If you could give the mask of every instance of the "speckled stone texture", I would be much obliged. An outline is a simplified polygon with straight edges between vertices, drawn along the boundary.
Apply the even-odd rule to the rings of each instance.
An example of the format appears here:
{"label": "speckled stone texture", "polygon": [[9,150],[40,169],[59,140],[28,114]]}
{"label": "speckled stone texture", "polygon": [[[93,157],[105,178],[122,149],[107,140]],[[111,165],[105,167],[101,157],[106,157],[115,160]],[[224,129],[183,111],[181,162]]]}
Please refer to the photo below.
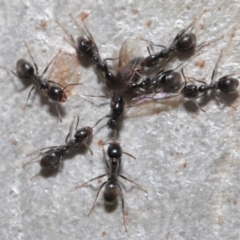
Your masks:
{"label": "speckled stone texture", "polygon": [[[40,175],[30,182],[30,178],[39,172],[39,164],[35,163],[22,168],[22,164],[32,159],[26,155],[47,146],[54,146],[63,144],[74,116],[80,115],[79,127],[94,125],[97,120],[109,113],[109,98],[83,98],[79,95],[105,95],[104,89],[92,67],[86,64],[76,65],[75,53],[71,46],[63,39],[65,35],[55,20],[59,20],[76,39],[80,33],[67,15],[71,13],[79,20],[82,13],[89,14],[86,23],[96,42],[103,58],[116,57],[123,41],[130,37],[139,39],[143,37],[159,44],[169,45],[177,33],[186,26],[205,9],[208,9],[194,29],[199,43],[224,36],[224,38],[201,50],[201,54],[186,65],[185,75],[199,79],[206,78],[206,83],[210,82],[212,71],[222,48],[223,54],[216,74],[216,78],[239,71],[239,54],[240,50],[239,27],[239,1],[195,1],[191,0],[169,1],[69,1],[2,1],[0,13],[0,64],[14,70],[16,61],[20,58],[31,60],[23,43],[24,39],[28,44],[41,72],[59,50],[65,53],[72,54],[69,61],[53,64],[46,77],[55,75],[65,83],[79,81],[83,84],[72,89],[68,99],[62,106],[63,123],[59,123],[54,104],[50,103],[38,94],[30,98],[27,108],[22,111],[30,88],[26,89],[24,83],[6,71],[0,69],[1,86],[0,91],[0,132],[1,160],[0,169],[1,183],[0,194],[1,198],[0,211],[0,239],[65,239],[174,239],[178,240],[239,239],[240,214],[239,209],[240,171],[239,150],[240,112],[238,98],[234,103],[236,110],[225,106],[214,97],[207,99],[201,106],[205,109],[206,113],[200,111],[192,104],[177,98],[165,103],[152,103],[144,106],[127,109],[119,137],[123,150],[134,155],[137,161],[126,155],[122,156],[122,174],[138,183],[147,189],[147,194],[133,188],[131,184],[122,179],[128,232],[124,232],[120,198],[116,210],[109,212],[105,209],[101,192],[96,206],[89,218],[87,215],[94,201],[100,182],[96,181],[81,189],[75,189],[75,186],[106,172],[102,149],[98,144],[99,140],[107,140],[110,136],[104,119],[96,128],[90,147],[94,152],[93,156],[87,151],[68,155],[63,167],[57,174],[47,178]],[[139,41],[143,54],[147,56],[146,42]],[[179,65],[179,59],[169,65],[173,67]],[[116,69],[115,60],[112,66]],[[71,60],[73,64],[67,64]]]}

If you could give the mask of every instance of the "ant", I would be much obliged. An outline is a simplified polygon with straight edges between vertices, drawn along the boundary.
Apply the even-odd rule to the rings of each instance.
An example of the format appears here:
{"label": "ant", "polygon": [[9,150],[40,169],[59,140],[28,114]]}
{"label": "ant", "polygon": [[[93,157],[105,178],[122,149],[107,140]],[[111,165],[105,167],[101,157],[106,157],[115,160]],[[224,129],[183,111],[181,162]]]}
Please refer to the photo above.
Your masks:
{"label": "ant", "polygon": [[89,217],[96,205],[97,199],[102,188],[104,187],[103,198],[104,196],[104,201],[107,206],[112,206],[116,203],[118,196],[121,198],[123,219],[125,231],[127,231],[125,216],[124,203],[124,198],[123,194],[122,189],[119,182],[118,181],[118,177],[122,177],[121,178],[130,182],[135,185],[138,189],[146,193],[148,191],[147,190],[143,188],[138,184],[122,175],[119,173],[119,169],[121,164],[121,161],[122,153],[126,154],[135,159],[135,157],[130,154],[123,152],[121,147],[119,143],[114,141],[110,143],[109,144],[107,152],[107,154],[109,159],[109,163],[107,160],[104,152],[106,166],[108,170],[108,173],[106,174],[101,175],[90,180],[82,184],[83,185],[76,186],[76,188],[81,188],[88,184],[90,182],[99,179],[103,177],[108,176],[108,179],[104,182],[102,183],[97,192],[93,205],[88,214]]}
{"label": "ant", "polygon": [[236,90],[239,84],[239,80],[230,76],[237,74],[235,73],[230,75],[226,75],[222,77],[215,82],[213,82],[217,67],[222,55],[222,50],[216,63],[212,73],[211,80],[210,84],[208,85],[204,82],[199,80],[193,79],[196,81],[202,83],[200,86],[198,86],[194,84],[187,84],[186,78],[182,68],[182,73],[184,77],[185,83],[184,87],[182,88],[181,93],[184,97],[190,99],[195,102],[195,103],[199,108],[200,109],[205,112],[196,102],[195,100],[207,94],[208,91],[213,91],[216,96],[220,99],[222,99],[221,98],[217,91],[218,89],[221,93],[225,93],[230,94],[236,92]]}
{"label": "ant", "polygon": [[73,37],[62,25],[58,20],[57,23],[62,29],[65,33],[68,36],[69,40],[65,39],[76,51],[78,55],[78,56],[83,55],[93,61],[93,65],[97,73],[105,80],[107,85],[111,88],[112,88],[115,82],[116,78],[114,74],[111,71],[110,72],[106,63],[107,58],[103,61],[100,56],[97,45],[96,44],[92,35],[88,29],[85,23],[84,19],[82,19],[82,20],[85,30],[82,28],[80,26],[72,15],[73,14],[69,14],[71,19],[75,24],[79,30],[81,32],[82,36],[78,37],[76,41],[75,41]]}
{"label": "ant", "polygon": [[107,124],[109,129],[115,130],[120,127],[119,120],[122,116],[125,107],[124,92],[128,90],[128,87],[132,82],[139,68],[141,62],[139,57],[133,58],[133,55],[136,55],[137,51],[136,50],[134,39],[129,38],[124,41],[121,47],[119,54],[118,68],[113,92],[110,103],[111,113],[101,118],[98,122],[105,118],[110,118]]}
{"label": "ant", "polygon": [[[31,154],[30,155],[34,154],[38,154],[37,156],[28,162],[24,164],[23,163],[23,167],[37,161],[33,161],[36,159],[40,157],[41,157],[40,161],[38,159],[37,162],[40,162],[41,169],[55,169],[59,167],[60,165],[64,160],[66,152],[70,150],[71,149],[76,149],[83,145],[88,148],[92,155],[92,151],[87,144],[90,140],[92,136],[93,130],[93,129],[96,125],[95,123],[94,127],[89,127],[89,126],[78,129],[79,120],[78,116],[75,130],[74,139],[72,139],[68,140],[71,133],[71,129],[74,121],[72,123],[70,127],[70,130],[66,137],[65,141],[65,145],[49,147],[38,150],[38,151]],[[38,174],[31,178],[31,180],[37,176],[40,174]]]}
{"label": "ant", "polygon": [[143,77],[142,81],[138,83],[132,82],[128,85],[128,90],[133,91],[137,90],[141,92],[144,91],[144,92],[148,91],[152,88],[154,91],[161,86],[163,86],[163,90],[176,90],[180,87],[181,83],[181,74],[175,70],[180,67],[183,63],[182,63],[177,66],[177,67],[173,69],[167,70],[162,69],[156,74],[150,77]]}
{"label": "ant", "polygon": [[[172,43],[168,48],[162,45],[157,45],[150,41],[143,39],[152,45],[161,47],[165,48],[163,50],[157,53],[153,54],[151,54],[149,47],[147,48],[149,53],[149,56],[144,59],[141,64],[144,67],[152,67],[157,65],[160,58],[164,59],[168,59],[171,53],[175,51],[181,53],[190,53],[190,54],[194,51],[196,47],[201,48],[204,46],[209,44],[208,42],[204,42],[197,46],[196,45],[196,35],[190,31],[192,31],[192,30],[195,26],[202,16],[207,10],[204,10],[199,17],[194,19],[192,23],[190,25],[183,29],[177,34]],[[187,31],[190,29],[189,33]]]}
{"label": "ant", "polygon": [[[38,88],[43,94],[48,96],[51,100],[58,102],[64,102],[67,100],[67,96],[65,91],[67,87],[75,85],[79,85],[82,83],[77,83],[69,84],[65,86],[64,87],[54,81],[48,80],[43,79],[43,75],[45,74],[49,67],[52,63],[56,56],[52,59],[46,67],[41,75],[39,75],[38,71],[38,67],[34,60],[30,50],[26,42],[24,41],[25,46],[30,56],[34,66],[34,68],[31,63],[30,63],[24,59],[19,59],[16,64],[16,69],[17,73],[14,72],[7,68],[3,66],[0,66],[0,67],[5,69],[17,77],[21,79],[37,82]],[[33,90],[34,90],[36,86],[34,85],[29,92],[26,102],[23,109],[25,109],[25,108]],[[60,114],[57,103],[56,105],[56,110],[57,110],[60,121],[61,123],[62,121],[61,114]]]}

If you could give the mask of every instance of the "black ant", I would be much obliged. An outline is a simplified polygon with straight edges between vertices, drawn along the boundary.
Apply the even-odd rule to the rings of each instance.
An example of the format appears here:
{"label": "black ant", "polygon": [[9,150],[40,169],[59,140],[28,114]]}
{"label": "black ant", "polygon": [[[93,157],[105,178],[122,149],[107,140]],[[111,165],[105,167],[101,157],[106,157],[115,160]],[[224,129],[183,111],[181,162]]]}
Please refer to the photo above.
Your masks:
{"label": "black ant", "polygon": [[111,111],[111,113],[102,118],[97,122],[99,122],[106,117],[111,119],[107,122],[108,127],[113,130],[116,130],[120,125],[119,121],[123,114],[124,109],[125,107],[124,92],[128,90],[128,86],[133,80],[140,66],[141,62],[139,58],[132,58],[134,57],[132,56],[137,54],[136,48],[132,49],[132,46],[136,46],[133,41],[134,39],[129,38],[124,41],[124,42],[121,47],[119,54],[118,69],[115,82],[114,89],[111,99],[110,105]]}
{"label": "black ant", "polygon": [[[208,42],[204,42],[197,46],[196,45],[196,35],[191,32],[191,31],[202,16],[206,11],[205,9],[202,14],[197,18],[195,18],[191,24],[185,28],[183,29],[177,34],[172,43],[168,48],[162,45],[157,45],[150,41],[143,39],[152,45],[161,47],[165,48],[163,50],[157,53],[153,54],[150,53],[150,51],[149,47],[147,48],[149,53],[149,56],[145,58],[142,62],[142,66],[145,67],[152,67],[158,64],[158,62],[160,58],[164,59],[168,59],[171,53],[175,51],[179,52],[180,53],[192,53],[195,48],[197,47],[201,48],[204,46],[209,44]],[[190,29],[189,33],[187,31]]]}
{"label": "black ant", "polygon": [[92,212],[96,204],[97,200],[97,199],[102,188],[104,187],[104,190],[103,195],[105,204],[109,206],[109,205],[113,205],[116,203],[118,196],[121,198],[122,204],[122,209],[123,219],[125,231],[127,231],[126,223],[125,219],[124,200],[122,189],[119,182],[118,181],[118,177],[120,177],[134,184],[138,189],[142,191],[147,192],[146,190],[139,185],[133,181],[127,178],[119,173],[119,169],[121,164],[121,161],[122,153],[124,153],[135,159],[132,155],[127,153],[123,152],[121,147],[119,143],[114,141],[110,143],[109,144],[107,152],[107,154],[109,159],[109,163],[107,160],[105,155],[105,161],[108,172],[107,174],[104,174],[94,178],[82,184],[83,185],[76,186],[76,188],[81,188],[88,184],[90,182],[99,179],[103,177],[108,176],[108,177],[107,181],[103,182],[99,188],[92,207],[89,212],[88,215],[89,217]]}
{"label": "black ant", "polygon": [[69,14],[71,18],[76,25],[80,32],[81,32],[82,36],[78,37],[76,41],[75,41],[73,37],[62,25],[58,20],[57,22],[58,24],[63,30],[68,37],[70,41],[70,43],[66,38],[66,40],[76,51],[78,55],[78,56],[83,55],[93,61],[93,65],[97,73],[105,80],[107,85],[112,88],[114,85],[116,78],[114,74],[110,71],[109,70],[105,60],[103,61],[100,56],[97,45],[96,44],[92,35],[88,29],[83,18],[82,20],[85,30],[82,28],[80,26],[72,15],[73,14]]}
{"label": "black ant", "polygon": [[[144,79],[140,82],[132,82],[128,84],[128,90],[132,91],[136,91],[136,90],[141,92],[143,91],[145,92],[150,90],[151,88],[155,93],[155,90],[161,86],[163,87],[163,90],[176,90],[180,87],[181,83],[181,74],[175,70],[180,67],[183,63],[182,63],[177,66],[177,67],[173,69],[167,70],[162,69],[156,74],[150,77],[141,77]],[[137,73],[137,74],[141,75],[138,73]]]}
{"label": "black ant", "polygon": [[[5,69],[16,76],[17,77],[21,79],[27,80],[34,81],[36,82],[40,91],[41,92],[46,95],[52,100],[58,102],[64,102],[67,100],[67,96],[65,90],[67,87],[75,85],[79,85],[82,83],[77,83],[69,84],[65,86],[64,87],[54,81],[48,80],[43,79],[43,76],[46,72],[53,61],[55,57],[54,57],[46,67],[41,75],[39,75],[38,71],[38,67],[34,60],[30,50],[26,42],[24,41],[25,46],[27,49],[33,63],[34,67],[33,67],[31,63],[30,63],[24,59],[19,59],[16,64],[16,69],[17,73],[14,72],[7,68],[3,66],[0,66],[0,67]],[[34,90],[36,86],[34,85],[29,92],[26,102],[23,109],[25,109],[25,108],[33,90]],[[56,108],[59,116],[60,122],[62,121],[60,111],[59,113],[58,105],[56,105]]]}
{"label": "black ant", "polygon": [[[68,134],[66,137],[65,141],[65,145],[49,147],[38,150],[38,151],[31,154],[30,155],[34,154],[38,154],[35,158],[24,164],[23,163],[23,167],[34,162],[40,162],[41,169],[54,169],[58,168],[63,161],[64,161],[65,153],[71,149],[76,149],[82,146],[83,145],[88,148],[92,155],[92,150],[88,147],[87,142],[89,142],[92,136],[93,130],[93,129],[96,125],[95,123],[94,127],[89,127],[89,126],[78,129],[79,119],[79,117],[78,117],[75,129],[74,139],[72,139],[68,140],[69,137],[71,133],[72,123]],[[41,157],[40,161],[39,160],[35,161],[34,160],[40,157]],[[32,179],[39,175],[40,174],[38,174],[31,178]]]}
{"label": "black ant", "polygon": [[207,92],[212,90],[216,96],[221,100],[220,96],[217,91],[218,89],[221,93],[225,93],[230,94],[236,92],[236,90],[239,84],[239,80],[235,78],[230,77],[236,74],[227,75],[222,77],[215,82],[213,82],[217,67],[222,55],[222,50],[216,63],[212,73],[211,80],[210,84],[208,86],[205,82],[198,80],[193,79],[198,82],[202,83],[202,85],[198,86],[194,84],[187,84],[186,78],[182,68],[182,73],[184,77],[185,81],[185,84],[181,91],[181,94],[186,98],[190,99],[195,102],[195,103],[201,110],[205,112],[205,110],[201,109],[197,103],[195,101],[196,99],[201,97],[207,94]]}

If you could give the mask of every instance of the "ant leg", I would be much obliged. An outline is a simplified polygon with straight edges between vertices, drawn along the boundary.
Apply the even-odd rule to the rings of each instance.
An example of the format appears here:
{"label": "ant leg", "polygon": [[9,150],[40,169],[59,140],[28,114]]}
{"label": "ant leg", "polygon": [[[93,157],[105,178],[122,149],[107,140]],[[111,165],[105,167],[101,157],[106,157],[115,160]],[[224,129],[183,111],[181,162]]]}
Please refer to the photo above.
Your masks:
{"label": "ant leg", "polygon": [[140,190],[146,193],[147,193],[147,190],[142,187],[138,184],[133,181],[134,180],[129,179],[124,176],[120,174],[119,175],[120,177],[132,183]]}
{"label": "ant leg", "polygon": [[31,58],[35,68],[36,72],[37,75],[38,73],[38,69],[37,64],[36,64],[32,55],[30,49],[25,41],[24,40],[25,47],[26,47],[29,54]]}
{"label": "ant leg", "polygon": [[196,51],[197,53],[204,47],[210,45],[210,44],[222,39],[224,36],[223,34],[221,37],[215,39],[210,41],[206,41],[205,43],[205,41],[195,47],[199,49]]}
{"label": "ant leg", "polygon": [[77,120],[77,121],[75,129],[76,132],[78,127],[79,121],[79,114]]}
{"label": "ant leg", "polygon": [[120,191],[120,196],[122,203],[122,210],[123,220],[124,224],[125,232],[127,232],[126,221],[125,217],[124,202],[124,198],[123,193],[121,187],[119,183],[117,183],[118,187]]}
{"label": "ant leg", "polygon": [[186,87],[187,82],[186,77],[184,73],[183,67],[181,70],[182,70],[182,74],[184,78],[184,87]]}
{"label": "ant leg", "polygon": [[42,74],[41,73],[41,78],[42,78],[44,74],[45,74],[49,67],[52,63],[54,60],[58,55],[60,51],[58,51],[58,52],[48,64],[45,68]]}
{"label": "ant leg", "polygon": [[205,110],[200,107],[198,103],[194,100],[189,100],[192,102],[198,107],[201,111],[206,112]]}
{"label": "ant leg", "polygon": [[93,178],[86,182],[80,185],[78,185],[74,188],[81,188],[88,184],[90,182],[101,178],[108,175],[109,174],[105,174],[101,175],[97,177]]}
{"label": "ant leg", "polygon": [[93,155],[93,151],[91,149],[88,145],[84,143],[84,146],[87,147],[91,154],[92,155]]}
{"label": "ant leg", "polygon": [[66,137],[65,142],[67,145],[67,141],[72,131],[73,124],[75,119],[75,115],[69,129],[69,132]]}
{"label": "ant leg", "polygon": [[60,123],[62,123],[62,119],[61,114],[58,107],[58,102],[56,105],[56,109],[58,114]]}
{"label": "ant leg", "polygon": [[39,162],[39,160],[35,161],[33,161],[42,155],[44,154],[41,154],[36,157],[27,162],[22,165],[22,168],[25,168],[25,166],[31,164],[35,162]]}
{"label": "ant leg", "polygon": [[211,80],[211,85],[213,82],[213,80],[216,72],[217,66],[222,56],[222,49],[220,53],[220,54],[214,68],[212,73]]}
{"label": "ant leg", "polygon": [[104,119],[109,116],[104,116],[104,117],[99,119],[92,128],[93,128],[97,125]]}
{"label": "ant leg", "polygon": [[122,152],[125,154],[129,156],[135,160],[137,160],[135,159],[137,158],[132,155],[126,152]]}
{"label": "ant leg", "polygon": [[0,68],[2,68],[16,76],[18,78],[20,78],[16,73],[6,67],[0,65]]}
{"label": "ant leg", "polygon": [[30,178],[30,182],[31,181],[35,178],[41,174],[39,173],[35,175]]}
{"label": "ant leg", "polygon": [[237,108],[235,106],[227,104],[227,102],[223,100],[219,94],[215,91],[213,89],[214,94],[217,96],[220,101],[226,105],[231,107],[235,110],[237,110]]}
{"label": "ant leg", "polygon": [[27,98],[26,102],[23,108],[24,111],[26,107],[26,106],[32,92],[35,88],[35,86],[33,86],[30,91]]}
{"label": "ant leg", "polygon": [[101,190],[107,182],[106,180],[99,188],[96,196],[94,201],[93,205],[88,214],[88,218],[89,217],[93,210],[96,204],[97,199]]}
{"label": "ant leg", "polygon": [[[25,166],[35,162],[39,162],[39,160],[35,161],[34,160],[54,150],[55,149],[56,149],[60,146],[51,146],[53,147],[49,147],[43,148],[27,155],[27,157],[35,154],[39,153],[38,155],[29,161],[23,164],[22,167],[24,168]],[[41,151],[46,149],[50,149],[44,152]]]}
{"label": "ant leg", "polygon": [[104,149],[103,145],[102,143],[102,147],[104,158],[105,163],[108,169],[110,169],[110,167],[107,161],[106,153]]}

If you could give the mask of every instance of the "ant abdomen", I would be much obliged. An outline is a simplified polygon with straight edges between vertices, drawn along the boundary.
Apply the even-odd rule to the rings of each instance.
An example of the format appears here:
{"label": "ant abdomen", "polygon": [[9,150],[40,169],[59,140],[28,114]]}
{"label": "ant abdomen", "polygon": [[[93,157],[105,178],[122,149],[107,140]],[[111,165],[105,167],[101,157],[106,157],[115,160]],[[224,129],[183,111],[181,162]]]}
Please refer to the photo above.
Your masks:
{"label": "ant abdomen", "polygon": [[93,49],[93,45],[92,41],[87,39],[84,37],[80,37],[77,39],[77,43],[78,49],[80,52],[81,53],[86,56],[90,58],[92,58],[94,54]]}
{"label": "ant abdomen", "polygon": [[27,78],[25,79],[33,77],[34,73],[34,69],[32,65],[27,61],[23,59],[19,59],[16,64],[16,68],[17,74],[20,78]]}
{"label": "ant abdomen", "polygon": [[175,46],[177,51],[182,52],[184,52],[192,50],[196,47],[196,35],[192,33],[187,33],[185,34],[177,40],[176,44]]}
{"label": "ant abdomen", "polygon": [[171,71],[173,72],[171,72],[164,74],[160,77],[160,81],[164,86],[165,87],[173,89],[178,88],[181,82],[181,74],[177,72]]}
{"label": "ant abdomen", "polygon": [[91,127],[85,127],[83,128],[82,128],[76,131],[75,135],[74,133],[74,138],[75,138],[77,142],[82,142],[86,141],[92,136],[93,130]]}
{"label": "ant abdomen", "polygon": [[220,78],[217,83],[217,87],[221,92],[230,93],[236,91],[237,87],[238,87],[239,83],[238,79],[232,78],[222,77],[224,78]]}
{"label": "ant abdomen", "polygon": [[67,100],[67,96],[62,88],[61,88],[57,86],[50,86],[49,91],[48,89],[47,95],[50,96],[48,97],[54,101],[63,102],[65,102]]}
{"label": "ant abdomen", "polygon": [[108,205],[111,205],[115,203],[117,199],[118,195],[118,192],[116,183],[114,181],[110,181],[108,182],[107,182],[105,186],[103,195],[105,203]]}
{"label": "ant abdomen", "polygon": [[58,167],[59,163],[60,163],[62,158],[63,158],[63,151],[59,150],[53,150],[43,156],[40,161],[40,166],[43,168],[54,168]]}

